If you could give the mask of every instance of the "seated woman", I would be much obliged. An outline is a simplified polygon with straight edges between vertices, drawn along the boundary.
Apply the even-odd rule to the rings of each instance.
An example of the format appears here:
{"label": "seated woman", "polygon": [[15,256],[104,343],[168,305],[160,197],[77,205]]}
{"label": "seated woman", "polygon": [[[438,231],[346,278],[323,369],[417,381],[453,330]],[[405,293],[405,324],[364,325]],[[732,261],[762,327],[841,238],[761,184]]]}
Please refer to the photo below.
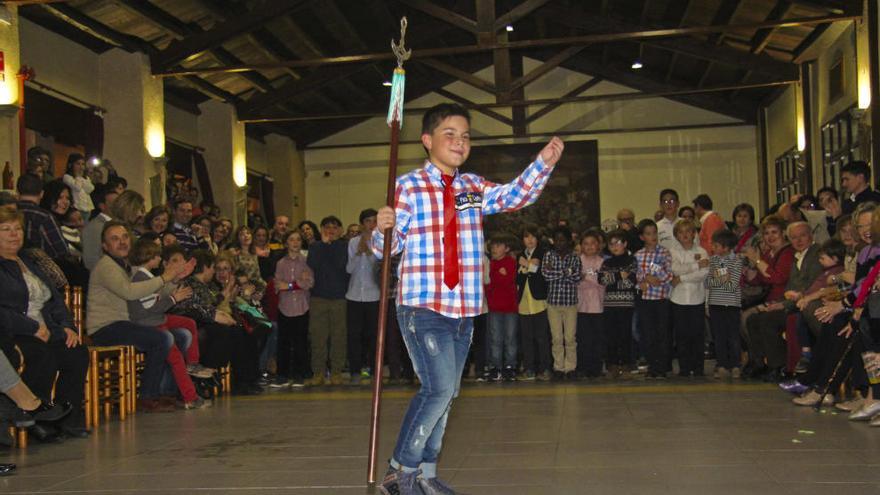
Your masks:
{"label": "seated woman", "polygon": [[82,343],[61,295],[40,268],[27,256],[18,256],[23,244],[23,216],[10,208],[0,208],[0,283],[4,297],[0,298],[0,348],[16,367],[19,362],[19,355],[13,347],[18,346],[27,364],[22,375],[23,380],[44,403],[51,403],[52,386],[55,382],[55,399],[60,403],[69,402],[72,407],[71,414],[55,428],[51,425],[36,425],[32,431],[37,440],[58,441],[64,436],[85,438],[89,433],[84,427],[83,401],[85,380],[90,355]]}
{"label": "seated woman", "polygon": [[45,184],[40,206],[50,212],[59,226],[68,251],[65,256],[57,257],[53,260],[60,267],[71,286],[85,286],[88,282],[89,273],[82,261],[82,247],[79,230],[75,228],[64,227],[72,222],[67,215],[75,215],[79,212],[71,204],[71,189],[60,180],[55,180]]}
{"label": "seated woman", "polygon": [[[221,368],[231,361],[233,376],[233,393],[244,395],[258,394],[263,390],[256,384],[258,351],[257,343],[233,318],[230,303],[237,295],[238,290],[232,275],[232,262],[227,256],[219,262],[210,251],[198,249],[192,252],[191,257],[195,262],[192,275],[183,281],[183,285],[192,289],[191,297],[176,304],[170,311],[196,320],[199,330],[201,364],[209,368]],[[215,266],[222,266],[227,283],[223,286],[215,283]]]}

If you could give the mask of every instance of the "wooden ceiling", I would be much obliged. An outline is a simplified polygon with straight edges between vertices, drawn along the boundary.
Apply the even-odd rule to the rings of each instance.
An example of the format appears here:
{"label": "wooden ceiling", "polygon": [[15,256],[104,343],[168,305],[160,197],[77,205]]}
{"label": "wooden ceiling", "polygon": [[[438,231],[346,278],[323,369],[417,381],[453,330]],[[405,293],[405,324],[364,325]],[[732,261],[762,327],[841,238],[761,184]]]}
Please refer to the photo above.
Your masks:
{"label": "wooden ceiling", "polygon": [[[753,123],[759,105],[779,89],[765,84],[797,79],[799,59],[831,24],[861,14],[861,0],[253,0],[71,0],[66,2],[26,0],[20,8],[21,16],[100,53],[114,47],[149,54],[154,74],[165,76],[167,102],[197,113],[197,104],[212,98],[235,104],[240,118],[250,121],[249,134],[259,136],[272,132],[288,135],[302,148],[386,110],[389,89],[382,86],[394,67],[388,42],[399,37],[399,19],[408,16],[407,46],[416,52],[407,66],[407,100],[433,92],[465,104],[472,103],[441,88],[459,79],[493,96],[497,104],[524,101],[524,87],[555,67],[563,67],[650,93],[663,93],[676,100]],[[527,116],[524,106],[515,106],[509,118],[490,108],[476,109],[511,126],[513,134],[524,135],[535,114]],[[523,75],[522,56],[543,61],[541,67]],[[482,80],[472,74],[494,65],[495,82]],[[557,96],[575,99],[591,86],[586,84]],[[630,66],[637,58],[645,66],[636,72]]]}

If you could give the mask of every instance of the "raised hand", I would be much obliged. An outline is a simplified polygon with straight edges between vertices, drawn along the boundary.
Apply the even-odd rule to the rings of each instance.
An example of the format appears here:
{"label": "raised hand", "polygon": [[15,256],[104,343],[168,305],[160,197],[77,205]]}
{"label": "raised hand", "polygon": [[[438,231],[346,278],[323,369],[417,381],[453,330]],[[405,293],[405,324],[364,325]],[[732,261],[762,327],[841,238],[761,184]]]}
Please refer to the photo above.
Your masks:
{"label": "raised hand", "polygon": [[553,137],[543,149],[540,153],[540,156],[546,165],[553,167],[561,157],[564,147],[563,141],[557,137]]}

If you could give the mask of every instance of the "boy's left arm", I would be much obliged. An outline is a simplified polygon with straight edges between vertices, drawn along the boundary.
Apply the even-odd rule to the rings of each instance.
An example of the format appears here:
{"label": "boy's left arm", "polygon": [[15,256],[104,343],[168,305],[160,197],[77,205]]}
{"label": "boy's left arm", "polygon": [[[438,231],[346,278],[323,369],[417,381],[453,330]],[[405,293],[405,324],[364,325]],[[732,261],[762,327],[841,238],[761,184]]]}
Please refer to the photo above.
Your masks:
{"label": "boy's left arm", "polygon": [[546,185],[555,166],[561,156],[564,146],[562,141],[555,136],[541,151],[534,162],[527,167],[517,178],[506,184],[500,185],[487,181],[483,181],[482,214],[492,214],[517,210],[535,203]]}

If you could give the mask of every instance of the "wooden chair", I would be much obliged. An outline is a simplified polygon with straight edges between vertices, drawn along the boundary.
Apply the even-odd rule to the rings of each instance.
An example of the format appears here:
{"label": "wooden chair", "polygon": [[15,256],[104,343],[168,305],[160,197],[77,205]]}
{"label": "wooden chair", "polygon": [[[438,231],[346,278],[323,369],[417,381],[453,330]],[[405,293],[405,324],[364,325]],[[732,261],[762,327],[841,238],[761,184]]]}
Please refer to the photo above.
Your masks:
{"label": "wooden chair", "polygon": [[[13,426],[9,426],[9,433],[14,440],[15,447],[23,449],[26,448],[28,443],[28,432],[26,428],[17,428]],[[20,376],[25,371],[25,364],[24,357],[19,347],[15,345],[14,349],[18,353],[20,365],[17,370]]]}

